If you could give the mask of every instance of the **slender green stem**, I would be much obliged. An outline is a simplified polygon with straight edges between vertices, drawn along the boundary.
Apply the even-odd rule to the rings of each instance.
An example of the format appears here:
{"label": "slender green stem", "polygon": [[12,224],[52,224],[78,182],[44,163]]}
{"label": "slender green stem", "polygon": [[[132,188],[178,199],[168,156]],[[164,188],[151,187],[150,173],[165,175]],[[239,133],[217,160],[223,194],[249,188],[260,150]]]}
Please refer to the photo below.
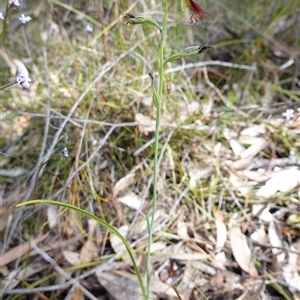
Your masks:
{"label": "slender green stem", "polygon": [[147,294],[148,300],[150,297],[151,273],[150,260],[150,254],[152,241],[152,237],[156,211],[157,207],[157,190],[158,168],[159,137],[160,129],[161,109],[163,92],[164,76],[164,41],[166,36],[167,28],[168,2],[167,0],[163,0],[164,14],[164,18],[162,28],[160,44],[158,55],[159,83],[158,96],[158,100],[156,106],[157,111],[156,114],[155,140],[154,147],[154,162],[153,185],[153,198],[152,213],[150,221],[147,215],[148,231],[149,235],[148,240],[147,263]]}
{"label": "slender green stem", "polygon": [[99,224],[103,226],[110,231],[110,232],[115,234],[122,242],[126,248],[130,257],[131,260],[138,279],[141,290],[142,295],[145,300],[150,299],[148,298],[147,298],[145,289],[141,274],[135,260],[133,252],[130,246],[127,241],[120,232],[104,220],[78,207],[67,203],[65,203],[58,201],[39,199],[36,200],[32,200],[17,204],[16,207],[20,207],[25,205],[40,204],[47,204],[56,205],[77,211],[79,213],[89,218],[94,220]]}

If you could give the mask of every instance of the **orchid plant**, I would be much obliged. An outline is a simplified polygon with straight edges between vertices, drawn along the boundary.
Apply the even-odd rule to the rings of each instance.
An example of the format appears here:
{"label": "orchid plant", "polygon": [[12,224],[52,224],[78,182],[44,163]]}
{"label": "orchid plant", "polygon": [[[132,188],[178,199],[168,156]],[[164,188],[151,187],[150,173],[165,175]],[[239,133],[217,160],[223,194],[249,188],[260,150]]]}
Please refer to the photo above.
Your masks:
{"label": "orchid plant", "polygon": [[[164,44],[166,36],[167,28],[168,4],[168,0],[163,0],[164,16],[162,27],[152,18],[143,14],[136,14],[130,13],[123,17],[127,20],[127,24],[134,25],[142,25],[147,24],[158,28],[160,32],[160,45],[157,58],[158,66],[159,82],[157,85],[153,70],[149,73],[152,83],[153,101],[156,108],[156,123],[155,132],[154,155],[153,189],[153,199],[152,210],[147,215],[148,239],[147,263],[146,267],[147,277],[147,299],[149,299],[150,293],[151,277],[150,256],[150,252],[152,241],[154,222],[154,218],[157,206],[157,192],[158,170],[159,137],[161,113],[161,109],[163,98],[164,68],[167,63],[189,56],[195,56],[199,54],[204,53],[213,47],[207,46],[194,46],[186,48],[179,52],[172,55],[166,59],[164,57]],[[194,26],[197,22],[203,22],[207,15],[203,8],[194,0],[182,0],[181,2],[183,11],[188,8],[191,14],[190,21]]]}

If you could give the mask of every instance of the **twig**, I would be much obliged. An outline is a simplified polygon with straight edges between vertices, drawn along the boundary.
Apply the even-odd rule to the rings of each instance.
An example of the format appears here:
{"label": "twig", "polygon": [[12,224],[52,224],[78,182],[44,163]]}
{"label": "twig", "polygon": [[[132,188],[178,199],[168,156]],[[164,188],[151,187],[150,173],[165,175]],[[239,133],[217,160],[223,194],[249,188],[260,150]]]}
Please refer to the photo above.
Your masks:
{"label": "twig", "polygon": [[207,83],[217,94],[227,107],[231,108],[232,110],[237,112],[244,117],[248,118],[249,117],[248,114],[245,113],[230,103],[226,97],[221,93],[220,89],[213,84],[209,79],[206,67],[204,67],[203,70],[204,77]]}

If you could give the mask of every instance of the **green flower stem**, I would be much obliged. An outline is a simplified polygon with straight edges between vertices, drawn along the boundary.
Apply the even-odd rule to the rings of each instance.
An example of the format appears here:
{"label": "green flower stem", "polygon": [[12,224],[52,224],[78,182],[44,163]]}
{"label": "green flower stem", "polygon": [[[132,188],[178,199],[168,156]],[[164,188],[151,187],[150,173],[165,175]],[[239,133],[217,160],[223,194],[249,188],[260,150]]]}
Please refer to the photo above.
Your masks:
{"label": "green flower stem", "polygon": [[148,238],[147,264],[147,296],[149,300],[150,294],[151,276],[151,272],[150,259],[151,253],[152,237],[156,211],[157,207],[157,191],[158,169],[158,163],[159,141],[160,124],[161,114],[161,109],[163,92],[164,76],[164,43],[166,35],[167,29],[168,2],[167,0],[163,0],[164,14],[163,24],[162,27],[160,45],[158,55],[159,83],[156,107],[156,121],[155,132],[154,155],[154,162],[153,185],[153,197],[152,214],[149,220],[149,215],[147,216],[148,230],[149,235]]}

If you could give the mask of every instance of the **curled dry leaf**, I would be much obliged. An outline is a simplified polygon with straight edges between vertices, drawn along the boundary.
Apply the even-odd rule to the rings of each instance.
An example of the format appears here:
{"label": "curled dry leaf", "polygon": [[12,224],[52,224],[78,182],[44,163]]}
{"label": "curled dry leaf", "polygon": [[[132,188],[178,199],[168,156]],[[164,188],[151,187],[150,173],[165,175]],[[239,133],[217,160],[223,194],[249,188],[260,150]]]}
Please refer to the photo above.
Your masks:
{"label": "curled dry leaf", "polygon": [[79,253],[71,251],[66,250],[62,252],[62,253],[64,257],[72,266],[79,265],[81,262],[79,257]]}
{"label": "curled dry leaf", "polygon": [[115,185],[113,189],[113,192],[116,197],[122,193],[127,188],[135,182],[135,173],[129,173],[118,181]]}
{"label": "curled dry leaf", "polygon": [[231,246],[233,254],[234,257],[236,261],[241,268],[243,270],[253,276],[257,276],[259,274],[258,273],[255,267],[252,255],[252,253],[248,245],[246,237],[242,232],[239,226],[235,225],[230,228],[229,233]]}

